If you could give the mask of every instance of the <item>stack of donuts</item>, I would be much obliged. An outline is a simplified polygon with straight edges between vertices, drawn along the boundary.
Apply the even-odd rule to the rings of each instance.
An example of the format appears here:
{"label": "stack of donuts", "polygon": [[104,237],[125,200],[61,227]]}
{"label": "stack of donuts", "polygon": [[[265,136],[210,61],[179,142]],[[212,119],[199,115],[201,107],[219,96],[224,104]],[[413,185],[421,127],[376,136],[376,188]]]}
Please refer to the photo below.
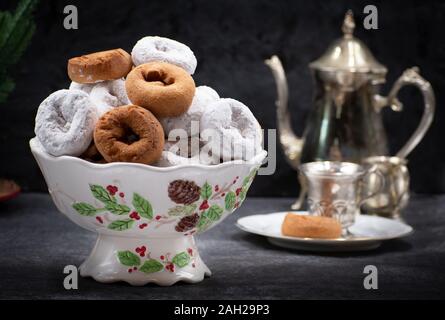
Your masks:
{"label": "stack of donuts", "polygon": [[[41,103],[36,116],[35,133],[43,149],[52,156],[77,156],[94,163],[129,162],[160,166],[170,166],[195,163],[214,164],[230,160],[247,160],[262,150],[262,136],[261,127],[247,106],[237,100],[219,97],[218,92],[207,86],[196,86],[192,77],[197,66],[196,56],[188,46],[171,39],[154,36],[148,36],[139,40],[133,48],[131,55],[122,49],[116,49],[88,54],[68,60],[68,75],[72,82],[69,88],[54,92]],[[229,139],[229,144],[222,144],[223,139]]]}

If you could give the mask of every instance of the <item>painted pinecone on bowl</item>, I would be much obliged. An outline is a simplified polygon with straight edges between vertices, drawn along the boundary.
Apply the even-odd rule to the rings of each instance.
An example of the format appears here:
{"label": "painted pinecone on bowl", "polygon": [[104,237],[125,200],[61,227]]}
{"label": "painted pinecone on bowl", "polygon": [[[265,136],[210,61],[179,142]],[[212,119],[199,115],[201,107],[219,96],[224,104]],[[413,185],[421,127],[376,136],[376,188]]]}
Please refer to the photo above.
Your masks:
{"label": "painted pinecone on bowl", "polygon": [[179,232],[185,232],[190,230],[194,228],[197,224],[199,220],[199,216],[198,213],[194,213],[194,214],[187,216],[183,217],[178,223],[175,228],[176,231]]}
{"label": "painted pinecone on bowl", "polygon": [[195,182],[187,180],[175,180],[170,183],[168,189],[168,195],[172,201],[179,204],[183,204],[187,205],[199,200],[200,194],[200,188]]}

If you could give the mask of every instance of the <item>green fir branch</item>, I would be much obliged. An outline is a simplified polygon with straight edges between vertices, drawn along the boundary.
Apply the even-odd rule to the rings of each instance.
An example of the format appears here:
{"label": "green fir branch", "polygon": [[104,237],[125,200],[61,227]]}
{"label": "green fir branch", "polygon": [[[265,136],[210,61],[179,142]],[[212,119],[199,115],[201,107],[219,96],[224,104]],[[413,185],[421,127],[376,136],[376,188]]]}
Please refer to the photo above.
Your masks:
{"label": "green fir branch", "polygon": [[20,0],[14,13],[7,11],[0,11],[0,103],[5,102],[9,94],[14,88],[14,83],[12,79],[8,74],[11,70],[11,67],[15,65],[19,60],[28,46],[35,30],[35,25],[32,14],[39,0]]}
{"label": "green fir branch", "polygon": [[12,79],[11,78],[7,76],[3,77],[0,76],[0,102],[5,101],[9,93],[14,89],[15,85]]}

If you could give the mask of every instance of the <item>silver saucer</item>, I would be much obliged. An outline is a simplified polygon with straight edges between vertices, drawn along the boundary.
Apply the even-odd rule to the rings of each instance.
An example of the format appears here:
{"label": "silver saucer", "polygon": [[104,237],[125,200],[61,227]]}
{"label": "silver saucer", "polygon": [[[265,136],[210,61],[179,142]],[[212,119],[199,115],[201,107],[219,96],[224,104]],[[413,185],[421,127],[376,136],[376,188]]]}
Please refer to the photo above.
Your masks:
{"label": "silver saucer", "polygon": [[[355,224],[349,228],[349,234],[340,238],[330,239],[303,238],[284,236],[281,232],[281,227],[284,217],[289,212],[279,212],[267,214],[249,216],[238,219],[237,226],[242,230],[251,233],[267,237],[268,241],[273,244],[284,248],[309,251],[328,252],[335,252],[358,251],[371,250],[379,247],[383,241],[404,237],[413,232],[413,228],[403,222],[376,216],[361,215],[357,217]],[[307,212],[301,211],[299,212],[292,212],[298,214],[307,214]]]}

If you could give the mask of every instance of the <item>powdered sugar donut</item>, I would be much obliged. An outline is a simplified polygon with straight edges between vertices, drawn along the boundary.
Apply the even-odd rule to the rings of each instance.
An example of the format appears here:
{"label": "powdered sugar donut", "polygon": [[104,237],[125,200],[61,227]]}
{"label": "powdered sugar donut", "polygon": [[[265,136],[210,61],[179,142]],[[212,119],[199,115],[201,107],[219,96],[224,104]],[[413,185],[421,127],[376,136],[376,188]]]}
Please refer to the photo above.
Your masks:
{"label": "powdered sugar donut", "polygon": [[180,156],[173,152],[167,151],[163,151],[161,157],[154,165],[154,166],[163,167],[168,167],[180,165],[195,164],[199,164],[199,157],[195,157],[189,158]]}
{"label": "powdered sugar donut", "polygon": [[89,94],[92,90],[96,83],[79,83],[72,81],[69,87],[69,90],[80,90],[85,92]]}
{"label": "powdered sugar donut", "polygon": [[[200,86],[196,87],[195,94],[191,105],[187,111],[183,114],[177,117],[165,118],[160,121],[163,126],[166,136],[168,136],[171,131],[177,129],[182,129],[186,131],[188,136],[193,136],[199,134],[199,122],[203,113],[208,105],[215,101],[219,99],[219,95],[215,90],[210,87],[206,86]],[[192,131],[192,122],[196,122],[196,128],[194,127]]]}
{"label": "powdered sugar donut", "polygon": [[106,81],[102,82],[94,85],[90,92],[90,98],[96,105],[100,116],[106,112],[111,108],[130,104],[130,101],[127,95],[125,87],[125,79],[116,79],[118,80]]}
{"label": "powdered sugar donut", "polygon": [[199,154],[201,143],[198,136],[192,137],[179,137],[172,137],[178,140],[171,141],[166,139],[164,146],[164,151],[172,152],[183,157],[191,158]]}
{"label": "powdered sugar donut", "polygon": [[97,109],[90,99],[87,93],[79,90],[60,90],[53,93],[49,96],[40,104],[36,117],[35,132],[37,137],[45,150],[50,154],[54,156],[68,155],[77,156],[83,153],[88,147],[92,139],[94,127],[98,119]]}
{"label": "powdered sugar donut", "polygon": [[194,73],[197,65],[197,61],[195,55],[189,47],[177,41],[167,38],[155,36],[148,36],[139,40],[133,48],[131,54],[134,65],[138,66],[139,65],[150,62],[157,61],[167,62],[178,66],[186,70],[191,75]]}
{"label": "powdered sugar donut", "polygon": [[166,167],[181,165],[199,164],[204,165],[209,165],[218,164],[219,162],[212,158],[203,156],[201,153],[198,153],[192,157],[184,157],[173,152],[169,151],[163,151],[161,157],[153,166]]}
{"label": "powdered sugar donut", "polygon": [[200,125],[200,132],[201,140],[206,142],[206,147],[210,148],[211,153],[213,157],[221,158],[223,161],[234,160],[248,160],[262,150],[262,133],[260,125],[248,107],[236,100],[232,99],[220,99],[208,106],[201,118]]}
{"label": "powdered sugar donut", "polygon": [[165,141],[164,150],[161,157],[158,162],[153,165],[161,167],[167,167],[179,165],[190,164],[197,164],[210,165],[217,164],[221,161],[205,153],[204,149],[201,149],[202,143],[197,136],[195,137],[190,137],[184,140],[174,141]]}
{"label": "powdered sugar donut", "polygon": [[114,107],[130,104],[130,101],[127,95],[125,87],[125,81],[123,78],[121,79],[106,81],[102,81],[95,83],[90,83],[86,84],[74,82],[71,82],[69,89],[72,90],[80,90],[85,92],[89,94],[91,99],[96,105],[98,110],[99,116],[103,114],[110,109]]}

